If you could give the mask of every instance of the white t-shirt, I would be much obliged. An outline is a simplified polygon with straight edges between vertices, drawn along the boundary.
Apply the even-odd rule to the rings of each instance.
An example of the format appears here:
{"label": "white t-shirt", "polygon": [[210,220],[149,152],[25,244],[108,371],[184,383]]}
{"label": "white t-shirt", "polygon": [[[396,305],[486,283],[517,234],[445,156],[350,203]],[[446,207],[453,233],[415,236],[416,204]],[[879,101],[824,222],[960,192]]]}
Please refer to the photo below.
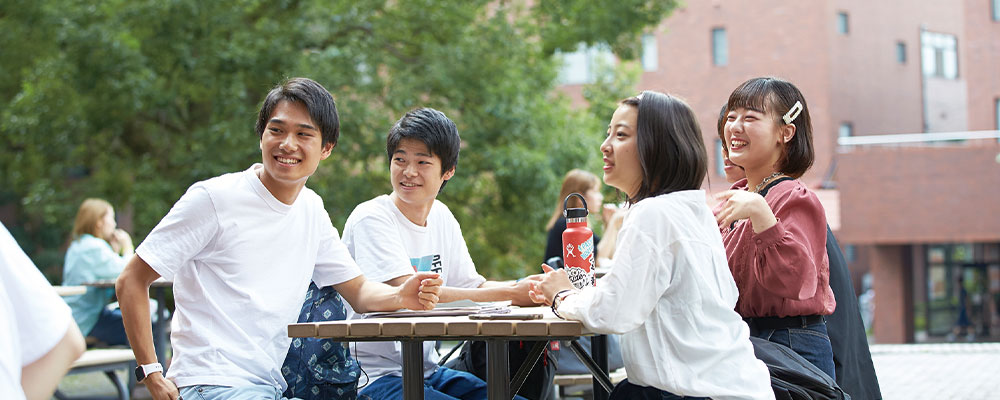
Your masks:
{"label": "white t-shirt", "polygon": [[642,386],[650,386],[682,396],[701,396],[716,399],[773,399],[768,370],[754,355],[748,328],[734,309],[738,296],[738,291],[728,266],[726,255],[717,223],[705,202],[704,191],[692,190],[672,193],[642,200],[631,207],[618,235],[613,268],[597,284],[565,298],[557,310],[566,318],[582,321],[589,329],[603,333],[622,333],[621,345],[623,358],[630,382]]}
{"label": "white t-shirt", "polygon": [[172,280],[176,307],[171,335],[174,356],[167,375],[177,386],[206,385],[238,386],[249,385],[269,385],[284,390],[286,385],[280,370],[290,343],[286,325],[296,322],[310,279],[323,286],[341,283],[360,276],[360,271],[341,241],[323,206],[321,198],[308,188],[303,188],[292,206],[280,202],[264,187],[255,171],[263,166],[256,164],[243,172],[227,174],[192,185],[140,245],[135,252],[165,279]]}
{"label": "white t-shirt", "polygon": [[[446,205],[435,200],[428,216],[426,226],[418,226],[406,218],[387,195],[383,195],[356,206],[345,224],[343,241],[368,280],[383,282],[419,271],[427,271],[439,273],[444,286],[468,288],[477,288],[487,280],[476,271],[457,221]],[[357,342],[356,355],[360,365],[373,381],[384,375],[402,375],[401,346],[399,342]],[[424,364],[425,378],[430,376],[436,368],[439,357],[432,342],[424,342]],[[348,306],[348,318],[360,318]]]}
{"label": "white t-shirt", "polygon": [[0,224],[0,399],[24,399],[25,395],[21,386],[21,371],[23,367],[36,361],[54,348],[65,336],[73,320],[69,308],[56,292],[2,224]]}

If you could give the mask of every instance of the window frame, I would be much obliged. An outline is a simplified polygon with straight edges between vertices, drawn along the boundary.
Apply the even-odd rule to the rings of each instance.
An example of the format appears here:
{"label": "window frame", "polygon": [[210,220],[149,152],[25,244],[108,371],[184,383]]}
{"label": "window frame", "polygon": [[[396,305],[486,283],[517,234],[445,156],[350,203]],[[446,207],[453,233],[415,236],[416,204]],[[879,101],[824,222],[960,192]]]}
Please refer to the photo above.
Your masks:
{"label": "window frame", "polygon": [[713,27],[710,33],[712,65],[717,66],[727,66],[729,57],[728,34],[725,27]]}
{"label": "window frame", "polygon": [[837,21],[836,25],[838,34],[846,36],[850,35],[850,22],[849,13],[846,11],[837,11]]}

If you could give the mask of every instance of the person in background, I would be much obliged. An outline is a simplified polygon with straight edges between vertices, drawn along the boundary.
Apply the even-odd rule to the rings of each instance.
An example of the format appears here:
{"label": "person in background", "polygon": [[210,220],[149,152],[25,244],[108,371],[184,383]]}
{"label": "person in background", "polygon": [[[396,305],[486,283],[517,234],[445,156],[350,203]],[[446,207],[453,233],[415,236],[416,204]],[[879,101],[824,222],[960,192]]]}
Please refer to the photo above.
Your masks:
{"label": "person in background", "polygon": [[724,142],[733,163],[743,168],[747,177],[747,188],[726,191],[716,196],[723,204],[715,215],[726,247],[731,272],[739,288],[740,299],[735,308],[750,326],[751,335],[787,346],[830,376],[836,378],[833,354],[825,317],[833,313],[836,303],[829,281],[829,261],[826,249],[827,229],[825,210],[816,195],[798,180],[813,163],[814,157],[809,109],[802,93],[791,83],[775,78],[754,78],[743,83],[733,91],[728,100]]}
{"label": "person in background", "polygon": [[[114,210],[110,203],[101,199],[91,198],[83,201],[78,210],[71,235],[72,240],[65,257],[63,276],[63,285],[81,285],[88,282],[116,279],[134,252],[132,240],[128,233],[121,229],[117,229]],[[70,307],[74,318],[81,332],[85,332],[88,342],[99,345],[128,345],[120,310],[115,307],[107,307],[114,294],[114,288],[88,287],[85,294],[65,297],[65,301]]]}
{"label": "person in background", "polygon": [[21,249],[4,225],[0,223],[0,398],[14,400],[46,400],[51,398],[61,379],[85,350],[85,343],[77,326],[73,321],[70,310],[30,259]]}
{"label": "person in background", "polygon": [[670,399],[691,398],[774,399],[765,363],[755,358],[747,327],[734,310],[739,294],[728,266],[720,234],[700,188],[707,171],[707,155],[695,115],[683,101],[661,93],[646,91],[639,96],[623,100],[612,117],[607,137],[601,146],[604,163],[604,182],[626,193],[629,211],[619,233],[614,267],[593,286],[575,290],[564,270],[548,270],[541,282],[533,282],[531,294],[535,301],[550,304],[554,313],[561,318],[581,321],[591,332],[623,334],[622,349],[628,378],[615,386],[610,399]]}
{"label": "person in background", "polygon": [[617,237],[628,210],[623,208],[615,211],[606,224],[602,240],[597,245],[596,254],[601,254],[597,259],[597,268],[609,268],[613,266],[613,259],[617,242]]}
{"label": "person in background", "polygon": [[[543,262],[547,262],[554,257],[562,258],[563,254],[562,241],[562,234],[566,229],[566,220],[563,214],[564,199],[571,193],[578,193],[584,196],[588,207],[588,211],[592,214],[600,214],[602,221],[606,226],[609,219],[616,209],[613,205],[603,206],[603,196],[600,191],[601,183],[598,177],[590,172],[579,169],[573,169],[566,174],[552,215],[546,225],[548,234]],[[567,205],[570,209],[583,207],[578,198],[571,198]],[[600,237],[595,234],[594,241],[595,245],[600,244]]]}
{"label": "person in background", "polygon": [[947,336],[948,341],[955,341],[957,337],[964,334],[966,341],[972,342],[975,338],[975,329],[969,317],[969,299],[968,292],[965,286],[964,274],[959,272],[956,284],[958,289],[958,299],[957,312],[958,316],[951,333]]}

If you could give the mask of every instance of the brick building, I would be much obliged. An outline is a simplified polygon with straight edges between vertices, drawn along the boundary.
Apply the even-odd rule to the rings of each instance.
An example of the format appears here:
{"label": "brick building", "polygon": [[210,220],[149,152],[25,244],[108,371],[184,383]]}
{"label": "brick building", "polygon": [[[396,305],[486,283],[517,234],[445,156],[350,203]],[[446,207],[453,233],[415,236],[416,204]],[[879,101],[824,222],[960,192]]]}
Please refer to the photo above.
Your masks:
{"label": "brick building", "polygon": [[[855,287],[861,293],[864,273],[871,273],[875,296],[874,335],[877,342],[894,343],[944,339],[955,321],[959,294],[957,276],[964,276],[973,322],[980,336],[1000,338],[1000,318],[996,312],[1000,296],[1000,146],[997,139],[1000,109],[1000,0],[892,0],[738,1],[706,0],[689,2],[643,38],[643,74],[638,88],[664,91],[683,97],[697,113],[713,163],[708,188],[714,192],[727,188],[719,161],[721,154],[715,129],[718,112],[735,86],[754,76],[778,76],[795,83],[806,96],[813,122],[816,162],[803,179],[817,190],[850,263]],[[563,90],[580,100],[581,87],[592,77],[595,61],[608,56],[598,47],[566,54]],[[864,140],[878,134],[880,140]]]}

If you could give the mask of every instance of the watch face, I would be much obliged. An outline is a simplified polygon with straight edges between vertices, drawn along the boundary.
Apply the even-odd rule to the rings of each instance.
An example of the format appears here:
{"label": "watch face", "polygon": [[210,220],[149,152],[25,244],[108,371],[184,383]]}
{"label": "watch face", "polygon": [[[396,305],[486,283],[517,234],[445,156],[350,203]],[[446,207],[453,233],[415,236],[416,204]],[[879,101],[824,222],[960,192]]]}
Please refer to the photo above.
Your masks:
{"label": "watch face", "polygon": [[141,382],[145,377],[145,374],[141,366],[139,366],[135,368],[134,372],[136,379],[137,382]]}

